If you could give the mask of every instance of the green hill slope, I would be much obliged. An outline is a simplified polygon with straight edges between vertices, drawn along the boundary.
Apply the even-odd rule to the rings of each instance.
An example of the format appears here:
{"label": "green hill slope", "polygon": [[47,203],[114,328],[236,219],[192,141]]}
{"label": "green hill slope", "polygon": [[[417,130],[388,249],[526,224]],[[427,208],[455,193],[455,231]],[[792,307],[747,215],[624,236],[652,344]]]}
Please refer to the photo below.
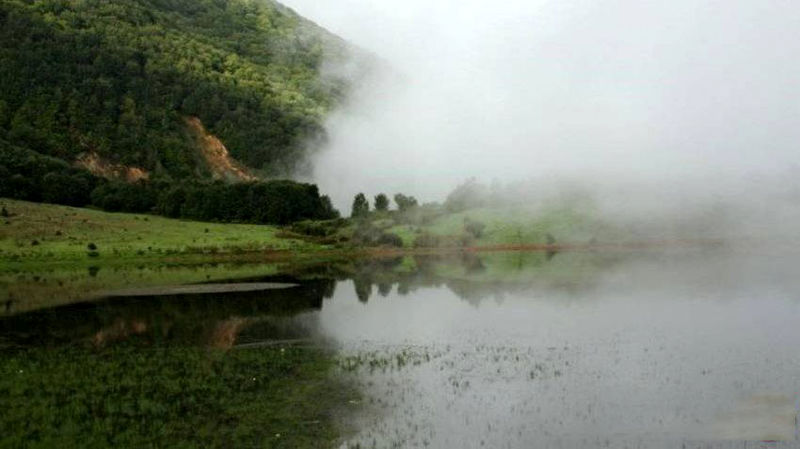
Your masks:
{"label": "green hill slope", "polygon": [[0,138],[16,146],[72,163],[83,160],[83,165],[104,176],[175,179],[212,177],[214,169],[201,150],[206,137],[197,135],[207,130],[211,139],[219,139],[217,155],[227,150],[233,159],[257,175],[284,176],[307,168],[307,143],[323,138],[322,117],[344,96],[345,81],[323,76],[323,61],[348,59],[348,49],[342,41],[272,0],[3,0],[0,4]]}
{"label": "green hill slope", "polygon": [[[204,223],[137,214],[111,213],[93,210],[4,199],[0,201],[0,210],[6,210],[6,214],[0,213],[0,268],[11,262],[31,263],[63,260],[67,261],[108,262],[136,259],[151,259],[203,254],[240,254],[251,252],[291,251],[295,253],[323,249],[322,246],[291,238],[282,238],[278,227],[264,225]],[[95,250],[87,249],[90,243]]]}

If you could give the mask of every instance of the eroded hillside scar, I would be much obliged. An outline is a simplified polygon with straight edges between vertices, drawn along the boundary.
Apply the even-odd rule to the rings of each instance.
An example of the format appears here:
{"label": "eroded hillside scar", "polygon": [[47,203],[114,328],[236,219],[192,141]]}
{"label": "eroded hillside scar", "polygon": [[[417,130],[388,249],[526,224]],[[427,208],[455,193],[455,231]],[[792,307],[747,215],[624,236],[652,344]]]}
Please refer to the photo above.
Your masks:
{"label": "eroded hillside scar", "polygon": [[230,152],[220,139],[208,132],[203,125],[200,119],[196,117],[187,117],[185,121],[192,136],[197,142],[197,147],[212,175],[216,179],[221,179],[231,181],[254,181],[258,179],[255,175],[251,174],[245,166],[234,159],[230,156]]}

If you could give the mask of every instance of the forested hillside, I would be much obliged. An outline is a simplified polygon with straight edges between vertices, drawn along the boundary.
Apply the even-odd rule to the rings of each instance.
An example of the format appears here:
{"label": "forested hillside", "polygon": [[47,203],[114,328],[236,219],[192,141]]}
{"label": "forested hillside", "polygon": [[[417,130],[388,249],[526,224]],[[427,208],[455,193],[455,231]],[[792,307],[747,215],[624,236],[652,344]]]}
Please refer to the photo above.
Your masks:
{"label": "forested hillside", "polygon": [[135,167],[151,179],[209,178],[213,171],[198,152],[198,141],[187,127],[187,120],[197,117],[208,132],[223,142],[233,158],[261,176],[285,176],[307,167],[307,143],[324,137],[322,118],[344,94],[344,81],[321,76],[323,59],[342,60],[348,57],[346,44],[272,0],[1,0],[0,5],[0,141],[74,164],[77,159],[99,161],[112,167]]}

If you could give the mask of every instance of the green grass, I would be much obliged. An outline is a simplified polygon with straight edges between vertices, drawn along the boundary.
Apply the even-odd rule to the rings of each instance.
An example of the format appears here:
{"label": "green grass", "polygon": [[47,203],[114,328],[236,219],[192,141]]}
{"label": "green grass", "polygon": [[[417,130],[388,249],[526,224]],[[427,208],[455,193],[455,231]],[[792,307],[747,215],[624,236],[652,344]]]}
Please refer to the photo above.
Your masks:
{"label": "green grass", "polygon": [[[319,243],[319,238],[293,238],[276,226],[208,223],[172,219],[142,214],[108,213],[95,210],[0,199],[0,204],[10,212],[10,217],[0,217],[0,265],[11,263],[35,263],[59,261],[88,261],[92,263],[126,260],[148,260],[199,255],[239,255],[247,253],[283,252],[295,254],[312,254],[333,247]],[[468,242],[470,246],[520,245],[546,243],[551,235],[560,243],[580,243],[610,235],[613,230],[586,213],[566,208],[552,208],[538,211],[482,208],[453,214],[441,214],[427,224],[404,224],[384,215],[377,217],[371,224],[382,231],[395,234],[401,238],[404,248],[412,248],[419,235],[443,237],[442,241],[458,245]],[[351,238],[356,227],[353,223],[342,227],[330,241],[345,242]],[[467,220],[482,223],[486,226],[480,238],[471,237],[464,226]]]}
{"label": "green grass", "polygon": [[95,297],[109,291],[133,288],[142,288],[268,276],[279,273],[279,265],[275,263],[239,263],[233,262],[219,263],[177,264],[151,263],[139,264],[127,264],[123,262],[119,264],[108,263],[96,265],[88,265],[84,263],[28,264],[19,266],[11,264],[0,265],[0,304],[12,300],[14,314],[45,307],[52,307],[90,298]]}
{"label": "green grass", "polygon": [[569,209],[551,209],[534,212],[525,210],[509,209],[496,209],[480,208],[454,214],[445,215],[437,219],[429,226],[424,229],[435,235],[465,235],[465,221],[470,220],[480,222],[486,225],[482,235],[476,241],[476,245],[501,245],[546,243],[548,234],[557,238],[568,239],[586,238],[585,231],[591,226],[591,217]]}
{"label": "green grass", "polygon": [[[0,206],[6,207],[11,217],[0,217],[0,264],[10,262],[82,260],[116,261],[120,259],[144,259],[178,255],[207,254],[233,254],[246,252],[285,251],[303,252],[324,249],[323,246],[296,239],[279,237],[279,228],[273,226],[207,223],[179,220],[140,214],[110,213],[87,209],[0,199]],[[95,250],[90,249],[90,244],[94,246]]]}
{"label": "green grass", "polygon": [[403,246],[407,248],[413,247],[414,241],[419,234],[416,230],[421,228],[410,225],[406,225],[402,224],[390,227],[387,231],[388,232],[395,234],[401,238],[403,242]]}
{"label": "green grass", "polygon": [[[553,207],[536,211],[521,209],[499,208],[479,208],[451,214],[441,214],[427,224],[414,225],[396,224],[386,230],[399,236],[404,241],[404,247],[412,247],[416,238],[425,234],[440,237],[448,237],[445,242],[460,242],[469,241],[471,246],[522,245],[531,244],[543,244],[548,242],[548,236],[552,236],[559,243],[584,243],[594,238],[601,238],[609,234],[610,228],[597,220],[590,214],[567,208]],[[481,222],[485,227],[479,238],[470,235],[465,226],[466,221]]]}
{"label": "green grass", "polygon": [[317,348],[269,348],[222,351],[188,347],[141,347],[132,343],[101,350],[85,347],[33,348],[3,355],[0,359],[0,394],[3,398],[3,418],[0,422],[0,448],[133,448],[156,447],[194,448],[310,448],[333,447],[340,436],[336,416],[347,411],[355,395],[354,391],[331,377],[332,358]]}
{"label": "green grass", "polygon": [[518,283],[533,283],[538,285],[551,287],[586,284],[597,278],[599,274],[624,258],[621,254],[588,252],[565,252],[549,257],[546,252],[537,252],[517,251],[489,253],[477,255],[473,264],[455,263],[451,260],[443,260],[430,266],[433,276],[449,281],[467,281],[473,284],[490,284],[506,285]]}

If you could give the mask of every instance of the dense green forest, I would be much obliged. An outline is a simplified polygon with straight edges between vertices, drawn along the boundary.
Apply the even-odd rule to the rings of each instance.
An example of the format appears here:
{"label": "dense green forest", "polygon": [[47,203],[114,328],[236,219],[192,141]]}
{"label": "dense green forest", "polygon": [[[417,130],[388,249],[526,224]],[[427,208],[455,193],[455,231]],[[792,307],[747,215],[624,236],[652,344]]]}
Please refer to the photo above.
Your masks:
{"label": "dense green forest", "polygon": [[103,179],[83,170],[72,167],[62,160],[17,147],[0,139],[0,197],[76,206],[91,205],[111,212],[154,212],[174,218],[187,218],[210,221],[285,224],[304,219],[331,219],[339,216],[328,197],[321,195],[316,185],[280,180],[239,183],[212,182],[188,179],[183,181],[155,180],[130,183]]}
{"label": "dense green forest", "polygon": [[71,163],[89,151],[108,161],[142,168],[153,176],[174,179],[196,178],[210,175],[186,129],[185,117],[198,117],[210,132],[221,139],[236,159],[264,176],[287,175],[307,167],[307,142],[325,138],[321,123],[325,113],[343,96],[347,85],[341,80],[321,76],[323,60],[347,59],[348,48],[343,42],[272,0],[1,0],[0,13],[0,137],[17,146]]}
{"label": "dense green forest", "polygon": [[[174,217],[209,220],[283,224],[300,219],[332,218],[339,215],[314,185],[267,179],[289,177],[308,168],[308,151],[325,138],[321,120],[346,94],[347,85],[343,79],[323,75],[325,62],[345,62],[352,51],[344,42],[272,0],[1,0],[0,5],[0,196],[76,206],[92,205],[110,211],[155,212]],[[244,164],[246,184],[212,181],[213,161],[203,154],[206,129],[226,164]],[[114,172],[120,168],[140,174],[134,180]],[[96,165],[76,164],[88,158]]]}

